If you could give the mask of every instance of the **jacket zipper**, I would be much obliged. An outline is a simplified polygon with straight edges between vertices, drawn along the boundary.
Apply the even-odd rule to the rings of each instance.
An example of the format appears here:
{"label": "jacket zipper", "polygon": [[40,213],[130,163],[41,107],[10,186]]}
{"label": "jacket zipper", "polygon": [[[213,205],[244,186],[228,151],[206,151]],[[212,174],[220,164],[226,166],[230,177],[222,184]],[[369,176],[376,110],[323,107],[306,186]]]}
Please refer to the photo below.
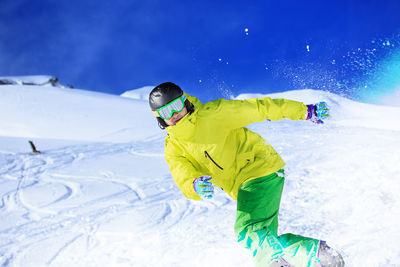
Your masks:
{"label": "jacket zipper", "polygon": [[223,168],[215,162],[212,158],[208,153],[207,151],[204,151],[205,155],[205,157],[210,159],[219,169],[223,170]]}

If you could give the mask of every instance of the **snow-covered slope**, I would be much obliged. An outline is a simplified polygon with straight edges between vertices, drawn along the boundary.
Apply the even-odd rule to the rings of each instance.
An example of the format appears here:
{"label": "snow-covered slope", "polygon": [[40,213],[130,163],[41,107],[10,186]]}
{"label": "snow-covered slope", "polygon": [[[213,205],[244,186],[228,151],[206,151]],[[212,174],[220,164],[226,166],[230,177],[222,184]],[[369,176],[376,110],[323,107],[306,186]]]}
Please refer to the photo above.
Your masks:
{"label": "snow-covered slope", "polygon": [[288,92],[269,94],[270,95],[260,94],[242,94],[235,98],[242,99],[254,97],[261,97],[268,96],[272,98],[288,98],[294,100],[303,102],[307,104],[322,101],[326,101],[330,104],[332,116],[331,122],[336,125],[354,127],[358,126],[359,127],[374,128],[392,130],[400,130],[400,126],[399,107],[376,105],[356,102],[325,91],[311,90],[296,90]]}
{"label": "snow-covered slope", "polygon": [[149,94],[154,87],[155,86],[146,86],[136,89],[127,91],[122,94],[121,95],[121,96],[134,99],[144,100],[148,100],[148,98]]}
{"label": "snow-covered slope", "polygon": [[77,89],[68,89],[55,87],[37,86],[4,85],[0,87],[1,99],[0,114],[2,114],[2,127],[0,127],[0,135],[7,136],[34,138],[63,139],[97,141],[107,141],[124,142],[149,135],[159,130],[146,102],[127,98]]}
{"label": "snow-covered slope", "polygon": [[[7,85],[0,87],[0,113],[2,117],[0,129],[0,253],[0,266],[205,266],[253,266],[250,253],[236,243],[233,232],[236,204],[221,190],[217,190],[214,200],[196,202],[185,199],[171,178],[163,153],[164,132],[159,129],[147,106],[147,101],[84,91],[49,87]],[[361,104],[326,92],[312,90],[300,90],[271,95],[312,103],[323,99],[330,105],[332,116],[325,125],[316,125],[306,121],[260,122],[249,126],[267,139],[286,160],[287,178],[282,200],[280,218],[280,233],[290,232],[324,239],[342,251],[349,266],[400,266],[400,256],[397,244],[400,237],[398,222],[400,218],[400,131],[399,126],[400,108]],[[32,154],[27,142],[28,138],[34,141],[41,154]],[[261,96],[250,93],[239,98]]]}
{"label": "snow-covered slope", "polygon": [[46,86],[50,86],[62,88],[72,88],[72,86],[65,86],[60,83],[57,77],[53,76],[39,75],[35,76],[12,76],[0,77],[0,85],[10,84],[11,85],[27,85]]}

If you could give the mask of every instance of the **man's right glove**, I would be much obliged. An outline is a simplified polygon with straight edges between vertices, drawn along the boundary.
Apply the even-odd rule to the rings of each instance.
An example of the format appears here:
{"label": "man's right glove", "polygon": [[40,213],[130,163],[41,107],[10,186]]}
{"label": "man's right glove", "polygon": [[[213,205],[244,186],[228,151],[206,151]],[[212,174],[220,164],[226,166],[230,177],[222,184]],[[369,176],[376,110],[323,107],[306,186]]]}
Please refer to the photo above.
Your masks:
{"label": "man's right glove", "polygon": [[326,119],[329,115],[329,109],[326,102],[319,102],[319,103],[308,105],[307,104],[308,111],[307,116],[307,120],[311,120],[313,122],[318,124],[322,124],[324,119]]}
{"label": "man's right glove", "polygon": [[214,191],[214,185],[210,182],[208,181],[212,179],[212,177],[208,176],[201,176],[203,177],[196,178],[193,183],[194,190],[195,190],[198,195],[203,199],[209,199],[213,197]]}

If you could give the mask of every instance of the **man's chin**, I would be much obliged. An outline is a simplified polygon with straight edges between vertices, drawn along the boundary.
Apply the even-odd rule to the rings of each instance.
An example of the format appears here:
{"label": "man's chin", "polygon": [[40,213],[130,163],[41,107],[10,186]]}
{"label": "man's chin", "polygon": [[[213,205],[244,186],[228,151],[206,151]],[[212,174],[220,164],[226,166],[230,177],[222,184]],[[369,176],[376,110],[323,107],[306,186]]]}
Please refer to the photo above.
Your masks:
{"label": "man's chin", "polygon": [[170,126],[173,126],[177,124],[181,119],[173,121],[169,121],[169,123],[166,123]]}

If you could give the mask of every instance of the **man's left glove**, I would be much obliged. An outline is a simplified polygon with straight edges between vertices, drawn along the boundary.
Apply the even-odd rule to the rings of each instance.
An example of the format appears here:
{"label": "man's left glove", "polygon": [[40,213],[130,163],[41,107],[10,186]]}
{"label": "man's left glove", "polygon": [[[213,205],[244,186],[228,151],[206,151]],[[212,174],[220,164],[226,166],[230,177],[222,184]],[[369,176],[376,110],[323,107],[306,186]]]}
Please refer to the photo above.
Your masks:
{"label": "man's left glove", "polygon": [[193,185],[194,189],[199,196],[203,199],[209,199],[213,197],[214,191],[214,185],[208,180],[211,180],[213,178],[209,176],[201,176],[203,177],[196,178],[193,183]]}
{"label": "man's left glove", "polygon": [[327,118],[329,115],[329,109],[326,102],[319,102],[319,103],[308,105],[307,104],[308,111],[307,116],[307,120],[310,120],[315,123],[320,124],[324,123],[323,120]]}

